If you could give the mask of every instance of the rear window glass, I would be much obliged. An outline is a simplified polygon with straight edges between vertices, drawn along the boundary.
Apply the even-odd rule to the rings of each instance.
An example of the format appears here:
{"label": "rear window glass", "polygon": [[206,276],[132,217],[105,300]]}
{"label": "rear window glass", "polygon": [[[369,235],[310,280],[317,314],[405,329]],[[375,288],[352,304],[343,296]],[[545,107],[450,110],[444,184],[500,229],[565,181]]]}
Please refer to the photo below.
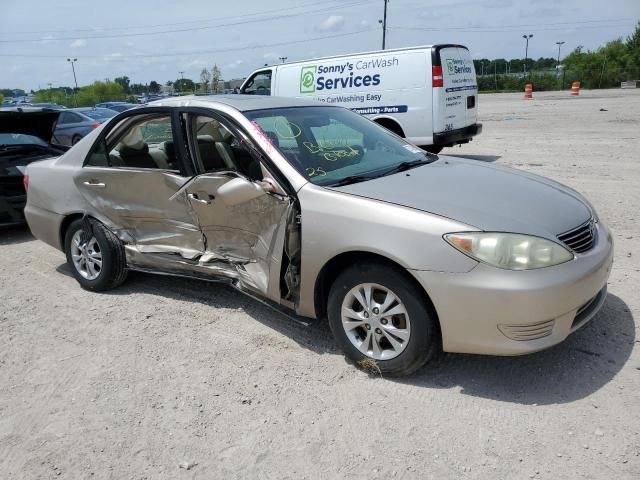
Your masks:
{"label": "rear window glass", "polygon": [[14,133],[0,133],[0,145],[38,145],[45,146],[48,144],[40,138],[30,135],[26,134]]}

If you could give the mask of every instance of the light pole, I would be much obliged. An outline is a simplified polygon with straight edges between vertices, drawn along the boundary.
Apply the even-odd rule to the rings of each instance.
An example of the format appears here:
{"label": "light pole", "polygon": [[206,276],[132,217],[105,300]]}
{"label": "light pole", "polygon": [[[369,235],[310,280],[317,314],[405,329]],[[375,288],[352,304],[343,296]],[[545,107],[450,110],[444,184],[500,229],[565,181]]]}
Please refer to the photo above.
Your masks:
{"label": "light pole", "polygon": [[68,58],[67,57],[67,61],[71,63],[74,79],[75,87],[77,91],[78,87],[76,75],[74,65],[76,61],[77,63],[77,58],[72,58],[74,59]]}
{"label": "light pole", "polygon": [[533,37],[533,34],[530,34],[526,35],[527,34],[523,35],[523,37],[526,41],[525,54],[524,71],[525,77],[527,74],[527,70],[528,52],[528,47],[529,39]]}
{"label": "light pole", "polygon": [[557,67],[557,71],[559,77],[560,69],[560,58],[561,46],[566,42],[564,41],[560,41],[556,42],[556,44],[558,47],[558,52]]}
{"label": "light pole", "polygon": [[286,63],[284,62],[286,61],[288,57],[284,56],[278,58],[280,59],[282,63]]}
{"label": "light pole", "polygon": [[385,48],[386,42],[387,15],[387,5],[389,0],[384,0],[384,10],[383,19],[378,21],[382,26],[382,50],[386,49]]}

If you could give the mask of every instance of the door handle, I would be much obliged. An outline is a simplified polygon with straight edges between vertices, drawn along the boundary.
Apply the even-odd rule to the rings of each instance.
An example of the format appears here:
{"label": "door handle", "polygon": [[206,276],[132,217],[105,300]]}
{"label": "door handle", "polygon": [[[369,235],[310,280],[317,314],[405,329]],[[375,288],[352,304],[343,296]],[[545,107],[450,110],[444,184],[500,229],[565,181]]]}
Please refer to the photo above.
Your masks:
{"label": "door handle", "polygon": [[86,186],[94,188],[105,188],[106,186],[106,184],[104,183],[92,180],[88,181],[84,181],[83,184]]}
{"label": "door handle", "polygon": [[200,199],[197,194],[191,193],[187,194],[188,198],[192,200],[203,204],[207,204],[207,205],[211,204],[211,200],[213,200],[213,196],[209,195],[209,199]]}

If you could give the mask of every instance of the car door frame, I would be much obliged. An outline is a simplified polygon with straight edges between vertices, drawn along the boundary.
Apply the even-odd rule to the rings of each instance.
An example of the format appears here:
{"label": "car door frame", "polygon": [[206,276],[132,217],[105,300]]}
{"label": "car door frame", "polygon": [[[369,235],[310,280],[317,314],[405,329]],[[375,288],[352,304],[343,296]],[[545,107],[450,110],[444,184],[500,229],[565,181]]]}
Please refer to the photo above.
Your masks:
{"label": "car door frame", "polygon": [[[193,177],[194,171],[188,151],[184,147],[184,135],[176,107],[149,107],[124,112],[112,118],[99,135],[83,161],[82,168],[74,177],[74,181],[81,192],[90,191],[100,192],[106,187],[100,179],[100,173],[104,172],[108,177],[120,172],[134,172],[149,176],[155,172],[164,176],[176,176],[176,170],[131,167],[112,165],[109,160],[109,137],[118,138],[129,129],[132,124],[121,122],[130,118],[148,115],[168,115],[171,119],[172,135],[179,169],[177,173],[181,181],[167,201],[183,201],[185,208],[184,219],[190,221],[184,235],[190,235],[191,245],[179,246],[165,243],[166,251],[161,251],[162,241],[150,248],[144,247],[148,252],[141,251],[136,242],[136,236],[132,233],[136,227],[124,228],[113,220],[114,214],[105,214],[87,200],[87,204],[91,206],[89,214],[100,221],[117,234],[124,244],[128,263],[136,270],[159,271],[165,273],[190,274],[192,265],[192,259],[205,253],[203,248],[189,248],[199,238],[202,242],[202,235],[184,189]],[[93,154],[101,148],[105,151],[107,166],[98,166],[89,164]],[[134,215],[127,218],[136,219]],[[177,198],[180,194],[185,198]],[[163,234],[159,228],[158,233]]]}
{"label": "car door frame", "polygon": [[[219,110],[214,107],[185,106],[177,108],[179,117],[186,113],[188,117],[202,115],[218,121],[223,125],[237,138],[245,137],[251,141],[250,145],[244,144],[247,150],[277,184],[279,188],[289,200],[289,211],[299,211],[299,204],[296,193],[284,174],[278,168],[246,129],[242,127],[236,119],[225,111]],[[270,299],[283,304],[280,285],[283,273],[284,247],[287,240],[287,224],[279,226],[274,251],[279,253],[271,257],[266,288],[257,290],[250,282],[244,283],[240,280],[239,288],[247,288],[265,296]],[[199,177],[209,175],[220,174],[220,176],[240,177],[252,182],[256,182],[256,180],[249,178],[241,172],[236,170],[222,170],[215,172],[203,172],[195,158],[195,145],[191,134],[185,126],[185,143],[191,151],[190,155],[195,170],[194,175],[189,184]]]}

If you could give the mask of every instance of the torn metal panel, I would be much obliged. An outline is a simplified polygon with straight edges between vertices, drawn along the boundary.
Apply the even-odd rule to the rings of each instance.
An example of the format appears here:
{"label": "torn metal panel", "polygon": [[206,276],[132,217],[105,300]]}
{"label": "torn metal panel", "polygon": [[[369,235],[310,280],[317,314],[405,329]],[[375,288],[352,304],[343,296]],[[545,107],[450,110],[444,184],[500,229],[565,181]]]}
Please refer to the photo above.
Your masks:
{"label": "torn metal panel", "polygon": [[177,174],[158,170],[137,170],[93,167],[82,169],[74,180],[78,188],[88,203],[106,219],[114,231],[125,244],[134,245],[139,252],[144,253],[161,252],[178,254],[191,260],[203,254],[205,243],[196,214],[182,189],[187,179]]}
{"label": "torn metal panel", "polygon": [[[205,249],[203,259],[221,259],[227,262],[244,286],[260,293],[267,294],[270,270],[274,264],[279,265],[282,253],[282,244],[277,248],[278,230],[286,224],[290,206],[289,200],[281,196],[261,192],[259,197],[253,199],[250,191],[249,201],[241,201],[236,189],[227,188],[231,182],[249,182],[228,174],[203,174],[188,185],[186,191],[198,218],[199,224],[205,238]],[[193,198],[194,193],[198,198]]]}

